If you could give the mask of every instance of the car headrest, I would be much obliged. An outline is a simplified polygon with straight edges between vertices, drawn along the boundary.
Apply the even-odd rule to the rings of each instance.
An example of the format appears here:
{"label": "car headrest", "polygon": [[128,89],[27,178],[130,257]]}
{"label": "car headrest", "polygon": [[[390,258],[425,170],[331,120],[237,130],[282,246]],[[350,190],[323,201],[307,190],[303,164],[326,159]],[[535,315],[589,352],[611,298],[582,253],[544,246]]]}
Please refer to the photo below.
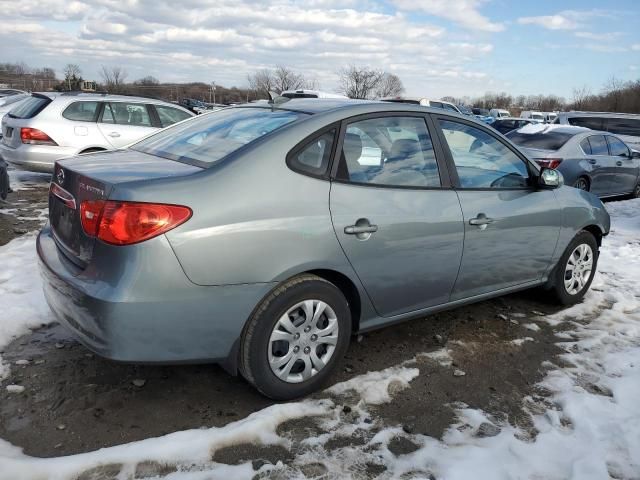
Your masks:
{"label": "car headrest", "polygon": [[390,153],[389,158],[388,157],[387,162],[399,161],[415,155],[420,152],[420,146],[418,140],[406,139],[398,139],[393,142]]}
{"label": "car headrest", "polygon": [[349,165],[357,163],[362,154],[362,141],[359,135],[351,133],[346,133],[344,141],[343,150],[347,164]]}

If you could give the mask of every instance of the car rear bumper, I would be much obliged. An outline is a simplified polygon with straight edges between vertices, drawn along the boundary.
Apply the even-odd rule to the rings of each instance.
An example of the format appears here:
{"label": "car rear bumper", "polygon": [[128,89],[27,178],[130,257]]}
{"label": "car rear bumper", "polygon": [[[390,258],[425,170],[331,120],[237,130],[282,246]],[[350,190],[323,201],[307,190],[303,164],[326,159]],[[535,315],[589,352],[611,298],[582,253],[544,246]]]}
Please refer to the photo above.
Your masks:
{"label": "car rear bumper", "polygon": [[[215,362],[235,366],[234,347],[253,308],[273,286],[272,284],[255,284],[201,287],[189,282],[171,251],[165,236],[159,237],[137,245],[136,252],[128,256],[129,264],[120,264],[118,256],[110,256],[100,249],[124,249],[107,245],[95,246],[93,263],[83,270],[78,269],[58,248],[48,224],[38,236],[37,247],[45,297],[54,314],[85,346],[99,355],[116,361],[151,363],[184,363]],[[170,252],[174,259],[161,254]],[[148,265],[158,265],[150,269]]]}
{"label": "car rear bumper", "polygon": [[22,144],[16,148],[12,148],[0,142],[0,155],[9,163],[20,169],[37,172],[52,173],[54,168],[54,164],[56,160],[74,155],[76,151],[75,147],[66,147],[43,145],[34,145]]}

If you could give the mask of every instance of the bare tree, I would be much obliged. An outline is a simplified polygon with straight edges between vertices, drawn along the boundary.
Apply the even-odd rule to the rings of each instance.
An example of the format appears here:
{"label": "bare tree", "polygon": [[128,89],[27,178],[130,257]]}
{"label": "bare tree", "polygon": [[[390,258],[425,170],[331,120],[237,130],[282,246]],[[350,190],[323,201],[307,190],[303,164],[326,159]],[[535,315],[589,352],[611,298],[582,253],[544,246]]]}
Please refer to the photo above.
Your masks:
{"label": "bare tree", "polygon": [[81,78],[81,71],[80,67],[76,64],[70,63],[64,66],[63,72],[65,76],[65,81],[68,90],[72,90],[76,88]]}
{"label": "bare tree", "polygon": [[127,75],[127,72],[121,67],[113,67],[109,68],[103,65],[100,74],[103,80],[105,86],[109,92],[116,93],[120,93],[123,89]]}
{"label": "bare tree", "polygon": [[268,98],[269,92],[274,90],[274,79],[270,70],[266,69],[261,69],[247,76],[248,83],[251,90],[253,90],[258,98]]}
{"label": "bare tree", "polygon": [[398,96],[403,93],[405,89],[401,80],[397,75],[390,73],[385,73],[381,79],[376,89],[376,96],[379,98],[389,97],[394,96]]}
{"label": "bare tree", "polygon": [[359,67],[352,65],[339,71],[339,91],[350,98],[357,99],[369,99],[374,97],[377,89],[385,75],[384,71],[372,69],[368,67]]}
{"label": "bare tree", "polygon": [[278,93],[288,90],[302,89],[307,87],[307,83],[303,75],[299,74],[284,66],[278,65],[272,75],[275,91]]}
{"label": "bare tree", "polygon": [[135,81],[134,82],[135,85],[146,86],[155,86],[159,85],[159,81],[156,77],[152,76],[146,76],[144,77],[139,79]]}
{"label": "bare tree", "polygon": [[588,86],[584,85],[584,86],[577,88],[573,88],[573,108],[577,110],[583,110],[586,108],[587,104],[592,96],[591,90]]}

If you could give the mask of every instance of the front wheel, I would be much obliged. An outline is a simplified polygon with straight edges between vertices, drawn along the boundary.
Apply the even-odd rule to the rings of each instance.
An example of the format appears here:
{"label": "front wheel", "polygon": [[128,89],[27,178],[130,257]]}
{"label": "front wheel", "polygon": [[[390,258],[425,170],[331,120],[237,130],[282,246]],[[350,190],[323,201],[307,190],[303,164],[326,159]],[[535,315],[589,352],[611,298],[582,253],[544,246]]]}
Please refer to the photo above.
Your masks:
{"label": "front wheel", "polygon": [[330,376],[347,350],[351,333],[351,317],[348,303],[341,291],[333,284],[317,276],[305,274],[292,278],[276,289],[258,306],[248,323],[241,341],[241,370],[246,379],[265,395],[276,400],[288,400],[308,394],[319,389]]}
{"label": "front wheel", "polygon": [[571,305],[581,301],[591,284],[596,271],[598,256],[598,245],[593,234],[582,230],[571,242],[556,266],[552,278],[553,282],[552,289],[556,300],[563,305]]}
{"label": "front wheel", "polygon": [[580,190],[589,191],[589,186],[590,188],[589,181],[584,177],[580,177],[574,182],[573,187],[578,189]]}

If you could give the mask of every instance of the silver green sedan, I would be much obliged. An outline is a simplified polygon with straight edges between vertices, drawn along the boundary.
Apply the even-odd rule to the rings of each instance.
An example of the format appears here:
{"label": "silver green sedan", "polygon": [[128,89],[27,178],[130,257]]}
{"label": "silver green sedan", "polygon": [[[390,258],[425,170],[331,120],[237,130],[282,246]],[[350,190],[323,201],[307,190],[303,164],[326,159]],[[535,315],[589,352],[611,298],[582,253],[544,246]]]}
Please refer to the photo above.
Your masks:
{"label": "silver green sedan", "polygon": [[130,362],[218,362],[233,374],[240,373],[266,396],[284,400],[308,394],[327,381],[346,352],[351,335],[526,288],[543,287],[563,305],[580,301],[592,282],[602,238],[609,233],[609,217],[600,200],[590,193],[563,186],[561,173],[534,165],[506,138],[474,119],[436,109],[393,103],[298,99],[279,104],[254,104],[228,108],[180,123],[153,135],[125,150],[80,156],[56,163],[50,191],[50,222],[40,233],[37,244],[46,296],[53,311],[87,347],[105,357]]}

